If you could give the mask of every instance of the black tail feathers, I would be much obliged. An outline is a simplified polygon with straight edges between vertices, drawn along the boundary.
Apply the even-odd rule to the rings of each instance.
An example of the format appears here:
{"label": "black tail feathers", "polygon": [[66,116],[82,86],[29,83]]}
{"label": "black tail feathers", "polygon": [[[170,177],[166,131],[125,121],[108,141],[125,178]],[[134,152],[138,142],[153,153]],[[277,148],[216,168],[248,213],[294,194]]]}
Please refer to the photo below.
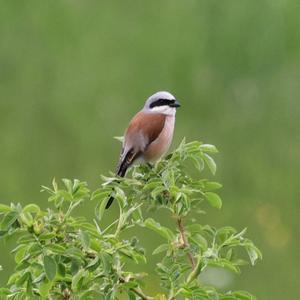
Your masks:
{"label": "black tail feathers", "polygon": [[[113,202],[114,198],[111,194],[109,198],[109,199],[106,205],[105,209],[108,209],[111,205]],[[124,177],[126,173],[127,167],[126,169],[122,169],[122,172],[118,172],[117,175],[121,177]],[[119,184],[119,181],[118,182]]]}
{"label": "black tail feathers", "polygon": [[[116,174],[117,176],[124,177],[128,168],[133,161],[133,160],[135,156],[132,150],[129,150],[125,157],[118,166]],[[111,205],[114,199],[114,197],[112,196],[110,196],[105,208],[108,209]]]}
{"label": "black tail feathers", "polygon": [[111,205],[114,199],[113,195],[112,197],[111,195],[106,205],[105,209],[108,209]]}

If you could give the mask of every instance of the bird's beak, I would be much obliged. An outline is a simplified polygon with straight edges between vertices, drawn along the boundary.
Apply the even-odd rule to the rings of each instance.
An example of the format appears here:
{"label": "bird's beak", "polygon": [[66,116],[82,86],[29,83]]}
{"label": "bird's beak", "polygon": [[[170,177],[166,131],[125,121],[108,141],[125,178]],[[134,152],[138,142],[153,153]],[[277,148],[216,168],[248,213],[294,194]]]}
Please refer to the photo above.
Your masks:
{"label": "bird's beak", "polygon": [[175,102],[169,105],[172,107],[173,107],[177,108],[181,106],[181,105],[176,99]]}

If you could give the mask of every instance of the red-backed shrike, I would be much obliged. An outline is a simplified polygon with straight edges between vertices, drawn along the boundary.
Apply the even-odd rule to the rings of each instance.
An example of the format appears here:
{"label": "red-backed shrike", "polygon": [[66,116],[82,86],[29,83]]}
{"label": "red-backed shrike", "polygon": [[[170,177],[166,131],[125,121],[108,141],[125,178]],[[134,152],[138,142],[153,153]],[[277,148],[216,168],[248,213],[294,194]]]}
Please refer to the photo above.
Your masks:
{"label": "red-backed shrike", "polygon": [[[165,91],[161,91],[154,94],[147,99],[143,109],[136,114],[130,122],[128,127],[125,133],[121,152],[118,167],[117,165],[116,175],[124,177],[127,169],[137,160],[144,162],[152,162],[163,156],[168,150],[172,142],[175,120],[176,110],[180,105],[173,95]],[[106,208],[109,208],[113,201],[113,196],[111,196],[107,203]]]}

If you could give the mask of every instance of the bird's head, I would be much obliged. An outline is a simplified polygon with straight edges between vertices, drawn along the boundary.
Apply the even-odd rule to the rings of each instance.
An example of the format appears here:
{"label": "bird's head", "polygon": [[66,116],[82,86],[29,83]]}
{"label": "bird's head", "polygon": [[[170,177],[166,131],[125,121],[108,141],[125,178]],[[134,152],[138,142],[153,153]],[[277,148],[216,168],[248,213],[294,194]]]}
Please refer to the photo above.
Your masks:
{"label": "bird's head", "polygon": [[177,108],[180,107],[180,104],[172,94],[168,92],[164,91],[161,91],[154,94],[147,99],[143,110],[147,112],[159,113],[167,115],[175,115],[176,111]]}

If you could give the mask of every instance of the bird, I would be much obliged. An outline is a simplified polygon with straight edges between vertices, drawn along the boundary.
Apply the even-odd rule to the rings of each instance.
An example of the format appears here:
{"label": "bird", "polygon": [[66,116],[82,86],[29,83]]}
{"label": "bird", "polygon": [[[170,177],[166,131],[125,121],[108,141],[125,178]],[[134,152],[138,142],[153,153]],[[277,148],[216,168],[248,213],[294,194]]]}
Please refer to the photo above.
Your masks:
{"label": "bird", "polygon": [[[116,172],[116,176],[124,177],[128,168],[137,161],[144,163],[149,163],[154,162],[163,156],[168,150],[172,142],[175,123],[175,119],[176,111],[181,105],[177,99],[170,93],[166,91],[159,91],[150,96],[146,101],[143,108],[132,118],[125,132],[119,161]],[[110,207],[115,197],[110,196],[106,205],[106,210]]]}

